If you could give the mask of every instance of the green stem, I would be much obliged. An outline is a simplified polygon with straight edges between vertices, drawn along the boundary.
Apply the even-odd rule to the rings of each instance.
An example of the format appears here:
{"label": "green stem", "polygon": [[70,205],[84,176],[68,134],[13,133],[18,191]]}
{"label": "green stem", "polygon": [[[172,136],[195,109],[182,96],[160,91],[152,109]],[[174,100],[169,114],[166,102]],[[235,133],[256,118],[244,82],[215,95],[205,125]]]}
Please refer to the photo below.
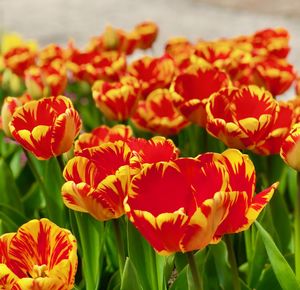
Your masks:
{"label": "green stem", "polygon": [[[49,205],[49,193],[44,183],[43,178],[38,171],[33,161],[31,156],[27,150],[23,149],[25,155],[27,159],[28,164],[36,180],[40,186],[44,194],[44,197],[46,201],[47,205],[48,205]],[[50,214],[51,208],[48,206],[47,206],[46,209],[47,213],[50,218],[52,218],[51,212]]]}
{"label": "green stem", "polygon": [[232,273],[233,289],[236,290],[241,290],[241,285],[240,285],[238,269],[236,261],[236,259],[231,238],[230,236],[226,235],[224,238],[224,240],[226,244],[228,253],[228,257],[231,268]]}
{"label": "green stem", "polygon": [[56,157],[57,160],[61,170],[63,172],[65,167],[65,163],[63,157],[63,155],[60,155]]}
{"label": "green stem", "polygon": [[202,290],[201,284],[201,280],[199,272],[197,269],[196,263],[195,261],[193,252],[187,252],[186,254],[188,261],[188,262],[192,275],[195,287],[195,290]]}
{"label": "green stem", "polygon": [[296,194],[295,211],[294,223],[295,231],[295,267],[296,277],[299,282],[300,282],[300,172],[297,172],[297,190]]}
{"label": "green stem", "polygon": [[118,251],[119,270],[121,279],[122,281],[122,277],[125,263],[125,253],[124,246],[122,238],[120,224],[120,220],[118,219],[113,219],[112,221],[116,239]]}

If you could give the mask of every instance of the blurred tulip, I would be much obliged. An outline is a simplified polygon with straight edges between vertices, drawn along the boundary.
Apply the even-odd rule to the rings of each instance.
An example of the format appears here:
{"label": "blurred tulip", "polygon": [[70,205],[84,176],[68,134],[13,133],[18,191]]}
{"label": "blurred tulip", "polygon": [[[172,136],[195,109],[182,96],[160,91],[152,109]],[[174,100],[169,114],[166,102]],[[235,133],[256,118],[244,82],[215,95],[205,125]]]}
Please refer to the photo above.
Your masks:
{"label": "blurred tulip", "polygon": [[203,63],[201,64],[195,64],[190,66],[175,78],[170,88],[172,99],[176,107],[181,113],[185,117],[192,122],[202,127],[206,127],[206,114],[205,107],[209,97],[211,94],[216,92],[223,87],[228,86],[230,81],[228,75],[223,71],[208,64]]}
{"label": "blurred tulip", "polygon": [[139,99],[140,93],[140,84],[138,80],[134,77],[130,76],[123,76],[119,82],[115,82],[99,81],[95,82],[92,88],[93,95],[96,105],[101,112],[109,119],[113,120],[122,121],[127,120],[135,110]]}
{"label": "blurred tulip", "polygon": [[178,113],[173,104],[171,98],[171,94],[169,90],[165,89],[156,89],[149,95],[145,101],[140,101],[136,110],[131,119],[135,126],[141,129],[165,136],[169,135],[173,135],[177,134],[180,130],[187,126],[189,123],[182,115]]}
{"label": "blurred tulip", "polygon": [[13,114],[17,108],[23,105],[31,100],[31,97],[27,94],[26,94],[22,96],[17,98],[18,97],[6,97],[4,100],[1,110],[2,128],[7,137],[12,137],[9,126],[9,124],[12,119]]}
{"label": "blurred tulip", "polygon": [[129,65],[128,70],[129,74],[137,78],[141,83],[142,97],[145,98],[154,90],[158,88],[165,88],[169,86],[175,73],[175,64],[172,58],[167,55],[161,57],[155,58],[149,56],[145,56],[133,62]]}
{"label": "blurred tulip", "polygon": [[210,98],[206,106],[207,114],[207,129],[210,134],[223,141],[227,146],[239,149],[246,149],[253,150],[265,142],[265,140],[271,131],[278,114],[279,106],[277,102],[268,91],[266,91],[255,86],[249,86],[241,89],[233,88],[225,88],[214,94]]}
{"label": "blurred tulip", "polygon": [[300,123],[296,123],[292,128],[284,141],[283,141],[280,152],[280,155],[286,164],[287,164],[294,169],[298,171],[300,171]]}
{"label": "blurred tulip", "polygon": [[44,290],[55,290],[60,289],[65,290],[69,290],[73,289],[77,264],[77,246],[75,237],[67,230],[59,227],[47,219],[32,220],[20,227],[16,233],[7,234],[0,236],[0,285],[1,289],[21,290],[21,289]]}
{"label": "blurred tulip", "polygon": [[145,21],[135,26],[134,31],[138,36],[139,41],[138,42],[137,46],[141,49],[146,49],[151,48],[153,44],[157,37],[158,33],[159,30],[157,25],[153,22],[149,21]]}
{"label": "blurred tulip", "polygon": [[74,140],[81,128],[81,121],[77,112],[68,98],[63,96],[55,97],[43,98],[39,100],[35,100],[27,103],[23,106],[17,109],[13,115],[10,125],[10,130],[13,137],[27,150],[34,154],[39,159],[48,159],[54,156],[57,156],[71,149]]}
{"label": "blurred tulip", "polygon": [[102,125],[94,129],[93,129],[91,133],[84,133],[80,134],[78,138],[75,142],[74,150],[75,154],[80,151],[86,148],[89,148],[101,145],[102,144],[108,142],[114,142],[119,140],[124,141],[128,139],[133,136],[133,132],[130,126],[126,126],[121,124],[119,124],[112,127],[111,128],[105,125]]}
{"label": "blurred tulip", "polygon": [[64,170],[63,174],[66,181],[62,188],[62,194],[65,205],[72,210],[83,212],[87,212],[96,219],[102,221],[118,218],[124,214],[123,201],[127,192],[131,174],[130,166],[131,160],[134,156],[127,144],[121,141],[113,143],[109,142],[96,147],[88,148],[78,152],[75,157],[69,160]]}

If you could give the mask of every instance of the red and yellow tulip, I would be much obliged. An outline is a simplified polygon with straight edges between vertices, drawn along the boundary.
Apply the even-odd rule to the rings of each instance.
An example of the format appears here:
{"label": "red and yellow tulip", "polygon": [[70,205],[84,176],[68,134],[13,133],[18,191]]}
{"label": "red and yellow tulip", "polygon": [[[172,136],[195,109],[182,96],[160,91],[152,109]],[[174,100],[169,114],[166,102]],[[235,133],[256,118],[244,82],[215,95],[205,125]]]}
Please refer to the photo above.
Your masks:
{"label": "red and yellow tulip", "polygon": [[296,123],[292,128],[284,141],[283,141],[280,152],[280,155],[286,164],[287,164],[294,169],[298,171],[300,171],[300,123]]}
{"label": "red and yellow tulip", "polygon": [[163,135],[165,136],[170,135],[175,135],[182,129],[190,123],[176,110],[171,99],[171,92],[167,89],[156,89],[149,95],[145,101],[140,101],[136,110],[131,119],[134,124],[140,129]]}
{"label": "red and yellow tulip", "polygon": [[61,96],[56,97],[52,97],[31,101],[20,107],[15,111],[9,126],[12,136],[27,150],[34,154],[39,159],[48,159],[54,156],[57,156],[70,150],[74,140],[81,128],[81,121],[77,112],[74,108],[71,101],[67,97]]}
{"label": "red and yellow tulip", "polygon": [[92,90],[94,99],[97,107],[108,119],[120,121],[127,120],[135,110],[139,99],[140,93],[140,84],[138,80],[134,77],[130,76],[124,76],[117,82],[98,81],[94,83]]}
{"label": "red and yellow tulip", "polygon": [[131,137],[133,136],[133,132],[130,126],[126,126],[121,124],[119,124],[112,127],[111,128],[105,125],[102,125],[94,129],[89,133],[83,133],[79,135],[78,140],[75,141],[74,151],[75,153],[87,148],[98,146],[104,143],[109,142],[114,142],[120,140],[125,141]]}
{"label": "red and yellow tulip", "polygon": [[197,124],[202,127],[206,127],[206,112],[205,107],[209,97],[211,94],[216,92],[223,87],[228,86],[230,81],[228,75],[223,71],[204,62],[197,64],[193,64],[175,78],[170,88],[172,99],[176,107],[181,113],[185,117],[192,122]]}
{"label": "red and yellow tulip", "polygon": [[122,141],[118,141],[114,143],[108,142],[96,147],[88,148],[78,152],[75,157],[69,160],[64,170],[63,174],[66,181],[62,188],[62,194],[65,205],[71,209],[82,212],[87,212],[95,218],[102,221],[118,218],[124,214],[123,201],[127,192],[131,174],[130,166],[133,155],[128,145]]}
{"label": "red and yellow tulip", "polygon": [[207,129],[210,134],[223,141],[227,146],[239,149],[246,149],[253,150],[265,142],[265,140],[271,131],[278,114],[279,106],[277,102],[269,92],[256,86],[249,86],[241,89],[233,88],[225,88],[214,94],[210,98],[206,106],[207,114]]}
{"label": "red and yellow tulip", "polygon": [[77,264],[77,246],[75,237],[67,230],[59,227],[47,219],[32,220],[20,227],[16,233],[5,234],[0,237],[0,288],[10,290],[21,290],[25,289],[40,290],[69,290],[73,289]]}

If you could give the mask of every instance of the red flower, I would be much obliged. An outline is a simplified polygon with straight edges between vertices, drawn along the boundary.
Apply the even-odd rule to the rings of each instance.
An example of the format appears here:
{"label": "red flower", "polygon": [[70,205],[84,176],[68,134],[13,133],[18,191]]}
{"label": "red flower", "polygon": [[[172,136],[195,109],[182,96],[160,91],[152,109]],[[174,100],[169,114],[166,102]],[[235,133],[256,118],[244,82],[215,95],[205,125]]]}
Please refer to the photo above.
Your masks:
{"label": "red flower", "polygon": [[177,76],[173,82],[171,87],[172,99],[175,105],[184,116],[192,122],[197,124],[202,127],[206,127],[206,114],[205,107],[209,97],[213,93],[218,91],[223,87],[229,85],[229,77],[224,71],[205,63],[201,64],[195,64],[190,66],[182,73]]}
{"label": "red flower", "polygon": [[145,164],[140,172],[133,178],[128,195],[125,200],[125,210],[130,220],[159,254],[168,255],[177,252],[185,252],[203,248],[211,242],[218,226],[226,216],[228,212],[228,207],[236,197],[236,192],[224,192],[227,185],[228,177],[223,167],[216,163],[211,166],[207,166],[192,158],[183,158],[174,161],[166,162],[160,162],[152,164]]}
{"label": "red flower", "polygon": [[0,237],[0,285],[1,289],[16,290],[28,289],[37,290],[69,290],[73,289],[76,270],[77,270],[77,250],[76,239],[68,230],[60,228],[45,218],[40,220],[32,220],[20,227],[16,233],[5,234]]}
{"label": "red flower", "polygon": [[207,113],[207,129],[210,134],[223,141],[227,146],[236,148],[253,150],[265,142],[265,140],[271,131],[278,114],[279,106],[277,102],[270,93],[255,86],[249,86],[241,89],[233,88],[225,88],[214,94],[210,98],[206,107]]}
{"label": "red flower", "polygon": [[20,97],[6,97],[3,102],[3,104],[1,110],[1,117],[2,129],[6,135],[6,136],[11,137],[12,137],[9,126],[9,124],[12,119],[13,114],[17,108],[23,105],[31,100],[31,97],[27,94],[24,95]]}
{"label": "red flower", "polygon": [[300,123],[296,123],[292,128],[284,141],[283,140],[282,146],[280,151],[280,155],[286,164],[287,164],[294,169],[298,171],[300,171],[300,157],[299,159],[300,153]]}
{"label": "red flower", "polygon": [[272,185],[261,192],[255,195],[256,178],[255,167],[247,155],[241,153],[237,150],[233,149],[229,149],[221,154],[215,153],[208,153],[200,155],[195,158],[204,164],[213,166],[214,163],[221,163],[225,168],[229,178],[228,186],[226,191],[231,191],[239,193],[236,198],[229,207],[229,213],[218,227],[215,234],[214,241],[215,242],[225,234],[230,234],[239,232],[248,229],[253,222],[255,221],[259,214],[268,203],[278,185],[278,182]]}
{"label": "red flower", "polygon": [[9,68],[11,71],[19,76],[23,77],[25,70],[35,63],[36,53],[36,51],[28,45],[24,45],[22,46],[13,47],[3,55],[3,59],[5,67]]}
{"label": "red flower", "polygon": [[133,155],[127,144],[121,141],[113,143],[109,142],[96,147],[88,148],[78,152],[75,157],[69,160],[64,170],[63,174],[66,181],[62,188],[62,194],[65,205],[74,211],[87,212],[95,218],[102,221],[120,217],[124,214],[123,201],[128,189],[128,185],[132,174],[130,169],[131,159]]}
{"label": "red flower", "polygon": [[253,151],[258,154],[265,155],[275,154],[279,154],[282,143],[288,134],[291,128],[295,122],[295,115],[292,104],[284,102],[279,102],[279,111],[272,128],[269,133],[264,142],[255,148]]}
{"label": "red flower", "polygon": [[140,92],[140,84],[138,80],[134,77],[130,76],[123,76],[119,82],[115,82],[99,81],[95,82],[92,89],[93,93],[93,97],[95,101],[96,105],[103,114],[109,119],[120,121],[127,120],[135,110],[139,98]]}
{"label": "red flower", "polygon": [[158,88],[164,88],[170,85],[175,72],[175,65],[173,59],[166,55],[158,58],[149,57],[151,56],[146,56],[133,62],[128,68],[129,74],[137,78],[141,83],[142,97],[145,98],[154,90]]}
{"label": "red flower", "polygon": [[140,101],[136,110],[131,119],[134,124],[135,125],[143,130],[150,131],[162,135],[173,135],[177,134],[180,130],[189,124],[187,120],[180,114],[176,110],[171,100],[171,93],[166,89],[157,89],[150,94],[145,101]]}
{"label": "red flower", "polygon": [[104,143],[109,142],[114,142],[120,140],[124,141],[128,139],[133,136],[133,132],[131,128],[131,127],[119,124],[110,128],[106,125],[102,125],[96,128],[90,133],[86,133],[80,134],[77,141],[75,141],[75,145],[74,148],[75,154],[83,149],[98,146]]}
{"label": "red flower", "polygon": [[79,133],[81,126],[81,121],[77,112],[69,99],[63,96],[56,97],[52,97],[31,101],[16,110],[10,124],[10,130],[13,137],[27,150],[34,154],[39,159],[48,159],[68,151],[71,147],[75,138]]}
{"label": "red flower", "polygon": [[145,21],[135,26],[134,31],[138,36],[139,41],[138,42],[137,47],[142,49],[146,49],[151,48],[153,44],[157,37],[158,33],[159,30],[157,25],[153,22],[149,21]]}

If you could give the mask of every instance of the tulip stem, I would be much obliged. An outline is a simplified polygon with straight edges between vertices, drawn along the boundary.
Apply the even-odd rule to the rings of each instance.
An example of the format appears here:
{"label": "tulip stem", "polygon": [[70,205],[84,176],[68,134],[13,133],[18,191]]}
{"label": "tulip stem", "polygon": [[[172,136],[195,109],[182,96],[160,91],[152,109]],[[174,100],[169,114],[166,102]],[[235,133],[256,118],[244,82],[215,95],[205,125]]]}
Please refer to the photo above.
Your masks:
{"label": "tulip stem", "polygon": [[238,269],[236,259],[231,238],[229,235],[227,235],[223,237],[226,244],[228,255],[228,259],[231,267],[232,277],[233,289],[236,290],[241,290],[241,285],[240,285]]}
{"label": "tulip stem", "polygon": [[296,194],[295,211],[294,223],[295,231],[295,267],[296,277],[299,282],[300,282],[300,173],[298,170],[297,175],[297,190]]}
{"label": "tulip stem", "polygon": [[194,283],[195,289],[196,290],[200,290],[202,289],[201,284],[201,280],[199,272],[197,269],[197,268],[193,252],[191,251],[192,252],[187,252],[186,254],[188,261],[189,266],[191,271]]}
{"label": "tulip stem", "polygon": [[116,239],[118,251],[119,270],[121,279],[122,281],[122,277],[125,263],[125,253],[124,246],[122,238],[121,230],[120,225],[120,220],[118,219],[113,219],[112,221]]}
{"label": "tulip stem", "polygon": [[[23,148],[24,153],[27,159],[28,164],[36,180],[40,186],[44,195],[47,205],[51,204],[49,202],[49,193],[45,185],[42,177],[36,168],[31,156],[27,150]],[[51,209],[51,207],[49,206],[47,206],[46,209],[49,217],[52,218],[52,214],[50,213]],[[55,214],[54,212],[53,214]]]}
{"label": "tulip stem", "polygon": [[57,160],[61,170],[63,172],[65,167],[65,163],[63,159],[63,155],[60,155],[56,157]]}

